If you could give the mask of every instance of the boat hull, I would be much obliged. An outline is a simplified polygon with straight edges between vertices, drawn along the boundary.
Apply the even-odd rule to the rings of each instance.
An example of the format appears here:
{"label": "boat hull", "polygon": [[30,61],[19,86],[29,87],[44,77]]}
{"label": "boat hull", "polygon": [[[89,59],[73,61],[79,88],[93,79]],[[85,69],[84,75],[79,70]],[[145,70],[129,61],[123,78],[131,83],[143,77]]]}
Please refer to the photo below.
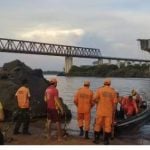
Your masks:
{"label": "boat hull", "polygon": [[132,130],[136,130],[140,127],[143,126],[146,122],[150,121],[150,107],[148,107],[140,113],[125,120],[120,121],[119,120],[115,126],[115,132],[117,135],[123,133],[129,132],[130,130],[134,131]]}

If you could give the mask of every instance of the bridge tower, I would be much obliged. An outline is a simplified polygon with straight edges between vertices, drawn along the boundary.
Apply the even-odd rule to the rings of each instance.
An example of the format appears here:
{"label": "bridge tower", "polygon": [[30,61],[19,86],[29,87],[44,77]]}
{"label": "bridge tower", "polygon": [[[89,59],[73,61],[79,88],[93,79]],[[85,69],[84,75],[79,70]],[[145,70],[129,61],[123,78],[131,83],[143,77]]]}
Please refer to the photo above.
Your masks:
{"label": "bridge tower", "polygon": [[70,70],[73,64],[73,58],[69,56],[66,56],[65,59],[65,68],[64,69],[65,73],[68,73]]}

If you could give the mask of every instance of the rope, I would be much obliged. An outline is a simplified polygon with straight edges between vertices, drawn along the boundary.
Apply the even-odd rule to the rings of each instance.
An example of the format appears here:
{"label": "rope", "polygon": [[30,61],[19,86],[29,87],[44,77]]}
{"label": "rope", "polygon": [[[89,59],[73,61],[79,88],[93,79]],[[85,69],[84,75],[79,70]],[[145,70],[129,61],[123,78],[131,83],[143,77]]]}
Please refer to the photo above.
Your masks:
{"label": "rope", "polygon": [[68,136],[67,129],[67,119],[66,112],[64,112],[65,119],[64,122],[65,120],[64,125],[63,132],[64,130],[63,136]]}

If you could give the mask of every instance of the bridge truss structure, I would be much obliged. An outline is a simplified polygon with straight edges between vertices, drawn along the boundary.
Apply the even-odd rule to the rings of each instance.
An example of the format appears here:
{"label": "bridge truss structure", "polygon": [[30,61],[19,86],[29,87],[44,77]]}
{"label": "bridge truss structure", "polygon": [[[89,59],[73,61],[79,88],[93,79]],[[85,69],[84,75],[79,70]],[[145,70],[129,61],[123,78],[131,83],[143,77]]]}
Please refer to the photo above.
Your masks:
{"label": "bridge truss structure", "polygon": [[[87,58],[92,58],[100,60],[104,59],[107,60],[127,61],[132,61],[139,62],[150,63],[150,60],[141,59],[131,58],[125,58],[106,56],[102,56],[100,49],[90,48],[73,46],[63,45],[53,44],[45,43],[30,41],[20,40],[12,39],[0,38],[0,52],[20,53],[27,54],[51,55],[56,56],[74,57]],[[144,50],[149,51],[150,53],[150,40],[139,40],[141,43],[141,49]]]}
{"label": "bridge truss structure", "polygon": [[0,52],[20,53],[29,54],[36,54],[45,55],[62,56],[74,57],[91,58],[98,58],[102,57],[100,49],[89,48],[81,47],[70,46],[64,45],[52,44],[44,43],[29,41],[20,40],[10,39],[0,38]]}

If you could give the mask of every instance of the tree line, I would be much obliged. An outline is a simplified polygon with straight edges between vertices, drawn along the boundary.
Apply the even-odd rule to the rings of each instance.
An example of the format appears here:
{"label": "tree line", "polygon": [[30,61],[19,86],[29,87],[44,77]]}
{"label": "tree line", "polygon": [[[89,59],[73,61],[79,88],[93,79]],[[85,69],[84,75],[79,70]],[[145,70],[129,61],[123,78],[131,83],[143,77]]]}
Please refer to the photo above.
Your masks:
{"label": "tree line", "polygon": [[68,76],[87,76],[104,77],[127,77],[144,78],[149,78],[150,76],[150,65],[145,64],[139,65],[141,64],[137,64],[131,65],[133,64],[127,64],[129,65],[122,64],[119,66],[112,64],[101,64],[103,65],[87,66],[73,66],[67,75]]}

